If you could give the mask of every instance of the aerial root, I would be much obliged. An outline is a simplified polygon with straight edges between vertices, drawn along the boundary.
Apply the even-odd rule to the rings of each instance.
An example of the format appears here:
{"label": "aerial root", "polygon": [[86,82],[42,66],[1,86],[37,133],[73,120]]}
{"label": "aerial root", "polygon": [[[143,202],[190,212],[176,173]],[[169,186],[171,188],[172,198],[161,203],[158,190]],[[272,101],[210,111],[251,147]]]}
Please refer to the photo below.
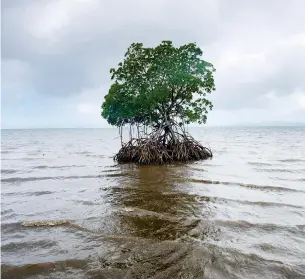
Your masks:
{"label": "aerial root", "polygon": [[167,164],[177,162],[189,162],[207,159],[212,157],[213,155],[210,149],[201,145],[200,143],[187,134],[163,134],[157,131],[145,138],[135,138],[122,145],[122,146],[118,153],[115,155],[114,160],[120,163],[135,163],[144,165],[161,164]]}

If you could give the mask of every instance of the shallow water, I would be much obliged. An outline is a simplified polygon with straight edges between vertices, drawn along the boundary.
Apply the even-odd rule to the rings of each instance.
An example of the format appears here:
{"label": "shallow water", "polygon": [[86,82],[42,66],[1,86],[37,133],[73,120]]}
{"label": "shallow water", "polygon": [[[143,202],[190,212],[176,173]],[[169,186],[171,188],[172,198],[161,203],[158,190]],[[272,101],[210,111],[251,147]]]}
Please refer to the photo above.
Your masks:
{"label": "shallow water", "polygon": [[[2,130],[2,201],[1,216],[2,241],[1,245],[2,259],[2,278],[305,278],[305,128],[266,128],[194,128],[189,131],[204,144],[210,144],[214,154],[213,159],[185,165],[155,166],[116,165],[111,157],[120,147],[116,129],[45,130]],[[45,225],[35,226],[23,226],[21,222],[31,222],[48,221]],[[58,221],[53,227],[49,222]]]}

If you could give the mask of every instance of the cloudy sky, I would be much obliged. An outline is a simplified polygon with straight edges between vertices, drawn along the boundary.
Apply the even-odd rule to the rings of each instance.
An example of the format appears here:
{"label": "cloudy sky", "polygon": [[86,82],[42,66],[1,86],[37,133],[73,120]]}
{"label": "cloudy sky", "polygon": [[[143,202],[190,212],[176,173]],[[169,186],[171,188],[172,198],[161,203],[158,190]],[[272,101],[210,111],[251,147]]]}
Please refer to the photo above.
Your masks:
{"label": "cloudy sky", "polygon": [[133,42],[142,42],[148,46],[155,46],[163,40],[172,40],[176,46],[195,41],[203,50],[204,54],[203,58],[213,63],[216,68],[216,90],[211,97],[215,109],[209,114],[208,125],[229,125],[278,121],[305,122],[305,0],[214,0],[110,0],[2,0],[2,34],[1,38],[2,50],[2,128],[94,127],[107,127],[107,123],[100,117],[100,106],[110,84],[109,68],[116,66],[122,59],[127,47]]}

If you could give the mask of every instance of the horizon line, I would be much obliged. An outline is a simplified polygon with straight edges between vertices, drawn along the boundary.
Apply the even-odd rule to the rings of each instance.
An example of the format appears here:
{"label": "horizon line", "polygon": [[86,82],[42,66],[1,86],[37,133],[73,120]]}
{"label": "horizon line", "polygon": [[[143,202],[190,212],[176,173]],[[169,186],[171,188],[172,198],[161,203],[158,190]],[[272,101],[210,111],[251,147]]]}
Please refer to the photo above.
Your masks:
{"label": "horizon line", "polygon": [[[226,128],[235,127],[241,127],[239,128],[246,127],[297,127],[305,127],[305,123],[294,123],[288,124],[290,123],[284,124],[286,123],[280,124],[271,124],[265,123],[267,124],[234,124],[210,125],[190,126],[187,128],[215,128],[228,127]],[[63,129],[116,129],[119,127],[19,127],[14,128],[16,127],[9,128],[11,127],[3,128],[1,126],[1,131],[4,130],[42,130]]]}

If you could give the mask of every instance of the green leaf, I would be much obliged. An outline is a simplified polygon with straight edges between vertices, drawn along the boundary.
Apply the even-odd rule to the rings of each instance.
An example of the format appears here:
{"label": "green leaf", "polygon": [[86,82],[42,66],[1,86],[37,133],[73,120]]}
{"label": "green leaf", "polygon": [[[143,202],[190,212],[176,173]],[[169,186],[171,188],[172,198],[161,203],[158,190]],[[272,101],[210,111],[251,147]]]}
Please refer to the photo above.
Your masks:
{"label": "green leaf", "polygon": [[172,41],[162,41],[161,44],[153,48],[144,48],[142,43],[133,43],[126,52],[124,61],[118,64],[118,69],[110,68],[111,78],[114,82],[111,86],[102,106],[102,111],[101,115],[107,120],[109,124],[119,126],[127,124],[136,124],[136,123],[155,126],[166,119],[169,120],[176,118],[183,120],[187,123],[197,122],[200,123],[205,123],[208,111],[212,109],[212,104],[205,96],[215,90],[213,73],[215,70],[212,64],[201,59],[202,51],[194,42],[177,48],[173,46]]}

